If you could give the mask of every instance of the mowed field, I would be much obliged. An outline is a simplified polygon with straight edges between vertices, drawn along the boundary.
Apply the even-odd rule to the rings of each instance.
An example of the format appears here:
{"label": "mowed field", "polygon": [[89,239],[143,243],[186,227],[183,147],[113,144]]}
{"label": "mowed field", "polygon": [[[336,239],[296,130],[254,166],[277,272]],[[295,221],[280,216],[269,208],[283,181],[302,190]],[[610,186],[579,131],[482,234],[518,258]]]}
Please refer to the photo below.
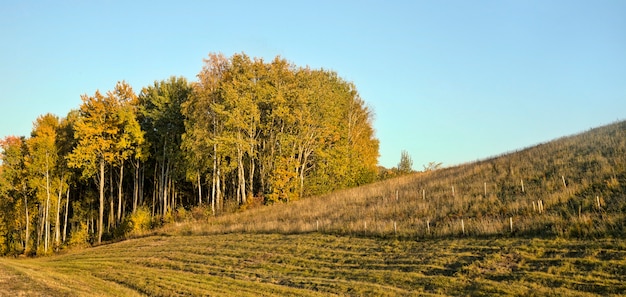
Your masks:
{"label": "mowed field", "polygon": [[324,296],[332,295],[355,296],[459,295],[488,296],[522,295],[557,296],[605,296],[626,294],[626,241],[617,239],[587,240],[508,238],[451,238],[415,240],[409,239],[341,236],[313,232],[304,234],[264,234],[242,233],[220,234],[159,234],[43,258],[0,259],[0,296],[131,296],[138,295],[161,296]]}

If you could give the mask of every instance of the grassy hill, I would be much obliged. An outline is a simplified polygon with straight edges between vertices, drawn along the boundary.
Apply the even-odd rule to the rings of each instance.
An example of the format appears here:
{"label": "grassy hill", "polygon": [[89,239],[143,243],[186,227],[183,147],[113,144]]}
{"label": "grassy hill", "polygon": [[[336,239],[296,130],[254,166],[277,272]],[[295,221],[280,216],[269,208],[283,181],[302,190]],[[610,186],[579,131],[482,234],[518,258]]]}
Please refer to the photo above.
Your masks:
{"label": "grassy hill", "polygon": [[29,295],[63,296],[98,295],[126,296],[137,295],[164,296],[202,295],[221,296],[316,296],[339,295],[361,296],[382,295],[497,295],[594,296],[620,295],[626,292],[626,247],[624,226],[626,211],[626,122],[621,122],[483,161],[398,178],[287,204],[257,207],[215,218],[205,218],[202,208],[178,213],[176,222],[143,237],[43,258],[27,259],[0,259],[0,296]]}
{"label": "grassy hill", "polygon": [[422,172],[353,189],[291,203],[258,208],[213,219],[206,225],[191,224],[177,227],[188,232],[217,233],[232,232],[299,233],[316,231],[333,234],[368,236],[398,236],[408,238],[419,238],[461,236],[484,236],[499,235],[564,237],[569,238],[598,238],[625,235],[626,211],[626,122],[619,122],[570,137],[566,137],[515,152],[485,160],[430,172]]}

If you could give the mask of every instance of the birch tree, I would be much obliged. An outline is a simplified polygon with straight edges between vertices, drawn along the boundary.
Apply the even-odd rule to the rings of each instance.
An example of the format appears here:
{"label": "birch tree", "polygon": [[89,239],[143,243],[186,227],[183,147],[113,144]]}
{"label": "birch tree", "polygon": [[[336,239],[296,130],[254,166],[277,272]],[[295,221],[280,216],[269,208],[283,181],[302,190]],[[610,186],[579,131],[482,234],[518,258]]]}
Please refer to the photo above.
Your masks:
{"label": "birch tree", "polygon": [[223,101],[219,91],[221,82],[230,65],[230,61],[222,54],[210,54],[208,58],[204,60],[204,65],[198,76],[198,81],[193,84],[193,92],[189,100],[182,105],[182,111],[185,117],[185,130],[182,147],[187,157],[188,164],[193,164],[189,169],[198,176],[210,175],[211,192],[210,197],[211,207],[214,214],[220,209],[223,195],[222,191],[223,175],[223,161],[224,153],[219,136],[224,132]]}
{"label": "birch tree", "polygon": [[50,247],[51,237],[51,224],[50,220],[52,203],[56,204],[56,200],[53,196],[54,191],[63,185],[54,181],[58,175],[57,170],[58,151],[56,145],[56,136],[59,120],[55,115],[47,114],[37,118],[34,124],[30,139],[27,140],[28,151],[27,168],[29,172],[29,180],[37,198],[40,203],[40,207],[39,230],[44,230],[38,234],[43,236],[43,252],[48,253]]}
{"label": "birch tree", "polygon": [[79,116],[75,126],[75,135],[78,142],[76,146],[68,156],[68,166],[81,169],[83,178],[90,178],[94,177],[98,187],[99,199],[99,206],[97,228],[97,243],[101,243],[104,223],[104,211],[105,199],[104,194],[105,180],[105,176],[107,165],[115,162],[115,149],[116,137],[119,132],[119,126],[115,117],[114,111],[117,105],[109,96],[104,96],[97,90],[93,96],[89,96],[85,95],[81,96],[83,102],[80,107],[79,112]]}

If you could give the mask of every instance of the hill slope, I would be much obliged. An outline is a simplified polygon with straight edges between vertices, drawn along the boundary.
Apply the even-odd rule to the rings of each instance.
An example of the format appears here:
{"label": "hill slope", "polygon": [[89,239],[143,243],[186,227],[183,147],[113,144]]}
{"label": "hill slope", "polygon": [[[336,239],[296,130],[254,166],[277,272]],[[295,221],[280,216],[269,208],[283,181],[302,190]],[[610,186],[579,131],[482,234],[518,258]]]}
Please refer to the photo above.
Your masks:
{"label": "hill slope", "polygon": [[626,291],[626,246],[623,241],[626,205],[626,121],[491,159],[426,173],[420,173],[292,203],[255,208],[234,214],[201,220],[178,221],[148,236],[49,257],[30,259],[0,259],[0,296],[31,295],[61,296],[100,295],[104,296],[135,295],[166,296],[198,295],[229,296],[425,295],[493,295],[598,296],[619,295]]}
{"label": "hill slope", "polygon": [[210,219],[208,225],[200,227],[196,224],[184,225],[174,229],[190,232],[199,231],[206,233],[241,232],[298,233],[316,231],[336,234],[415,237],[420,238],[438,236],[514,234],[528,236],[552,236],[585,238],[590,237],[621,236],[625,234],[626,212],[626,122],[620,122],[508,154],[477,162],[425,173],[419,173],[292,203],[275,205]]}

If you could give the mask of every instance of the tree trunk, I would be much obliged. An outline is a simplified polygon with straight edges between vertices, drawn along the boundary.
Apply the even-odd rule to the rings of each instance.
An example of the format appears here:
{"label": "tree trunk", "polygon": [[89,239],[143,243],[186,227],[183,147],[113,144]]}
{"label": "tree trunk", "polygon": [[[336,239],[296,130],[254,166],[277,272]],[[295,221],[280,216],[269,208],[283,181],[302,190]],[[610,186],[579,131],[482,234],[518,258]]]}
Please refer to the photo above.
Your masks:
{"label": "tree trunk", "polygon": [[25,223],[26,221],[25,239],[24,244],[24,252],[27,253],[29,252],[28,245],[30,234],[30,224],[28,206],[28,202],[27,195],[24,195],[25,213],[26,218]]}
{"label": "tree trunk", "polygon": [[55,247],[57,250],[60,245],[61,236],[60,235],[60,212],[62,193],[62,188],[60,184],[59,186],[58,196],[57,203],[57,208],[55,224]]}
{"label": "tree trunk", "polygon": [[169,197],[168,193],[169,189],[168,185],[170,178],[169,180],[170,170],[170,161],[168,158],[167,163],[165,167],[166,169],[162,177],[162,193],[163,211],[162,215],[166,215],[168,208],[168,201]]}
{"label": "tree trunk", "polygon": [[246,203],[246,193],[245,176],[243,160],[243,152],[240,146],[238,145],[237,144],[238,170],[238,191],[237,195],[238,197],[238,201],[241,205]]}
{"label": "tree trunk", "polygon": [[162,209],[162,215],[165,215],[167,205],[166,204],[166,195],[165,191],[166,187],[166,154],[167,138],[165,138],[163,146],[163,158],[161,164],[161,173],[159,187],[159,202],[161,203]]}
{"label": "tree trunk", "polygon": [[[249,191],[248,191],[250,196],[253,197],[255,193],[254,192],[254,174],[255,170],[254,145],[254,138],[250,137],[250,158],[249,179]],[[254,135],[254,132],[250,134]]]}
{"label": "tree trunk", "polygon": [[198,205],[202,205],[202,195],[201,182],[201,178],[199,170],[197,172],[198,193]]}
{"label": "tree trunk", "polygon": [[139,179],[140,173],[140,162],[138,159],[135,165],[134,175],[133,192],[133,206],[132,213],[135,213],[137,207],[139,191],[139,187],[140,177]]}
{"label": "tree trunk", "polygon": [[212,212],[215,217],[216,213],[216,203],[217,195],[216,197],[217,188],[216,184],[217,184],[219,171],[217,169],[217,144],[213,144],[213,164],[212,179],[211,200],[211,204]]}
{"label": "tree trunk", "polygon": [[139,183],[138,196],[139,201],[138,205],[143,205],[144,201],[144,180],[145,174],[144,176],[145,168],[143,165],[142,167],[140,162],[137,163],[140,165],[139,176],[140,174]]}
{"label": "tree trunk", "polygon": [[158,170],[158,166],[154,166],[153,184],[152,199],[152,215],[154,218],[157,207],[157,196],[159,196],[160,188],[158,175],[157,174]]}
{"label": "tree trunk", "polygon": [[122,192],[123,186],[123,182],[124,164],[123,159],[120,166],[120,173],[118,187],[118,201],[117,222],[121,222],[122,217],[123,191]]}
{"label": "tree trunk", "polygon": [[109,210],[108,214],[107,231],[110,231],[111,226],[115,223],[115,210],[114,206],[113,185],[113,167],[112,165],[108,168],[110,169],[109,182]]}
{"label": "tree trunk", "polygon": [[45,225],[44,219],[45,215],[45,204],[44,206],[43,204],[39,206],[38,211],[38,222],[36,247],[36,251],[39,251],[38,250],[41,245],[42,238],[44,233]]}
{"label": "tree trunk", "polygon": [[[221,173],[221,169],[219,174],[218,175],[218,190],[219,188],[218,197],[218,210],[222,211],[224,208],[224,204],[226,189],[226,179],[222,177]],[[221,164],[217,165],[220,166]]]}
{"label": "tree trunk", "polygon": [[104,207],[104,195],[105,165],[104,159],[100,159],[100,172],[99,195],[99,213],[98,230],[97,243],[100,245],[103,231]]}
{"label": "tree trunk", "polygon": [[254,195],[254,174],[255,168],[254,157],[253,159],[251,155],[250,163],[249,176],[249,189],[248,193],[252,198]]}
{"label": "tree trunk", "polygon": [[50,188],[49,173],[48,154],[46,154],[46,192],[47,198],[46,196],[45,215],[44,214],[45,223],[44,221],[45,227],[45,231],[44,252],[47,253],[48,251],[50,235],[49,213],[50,197]]}
{"label": "tree trunk", "polygon": [[65,243],[66,242],[67,234],[68,215],[69,211],[69,204],[70,192],[69,185],[66,194],[66,205],[64,223],[63,233],[63,237],[62,241]]}

